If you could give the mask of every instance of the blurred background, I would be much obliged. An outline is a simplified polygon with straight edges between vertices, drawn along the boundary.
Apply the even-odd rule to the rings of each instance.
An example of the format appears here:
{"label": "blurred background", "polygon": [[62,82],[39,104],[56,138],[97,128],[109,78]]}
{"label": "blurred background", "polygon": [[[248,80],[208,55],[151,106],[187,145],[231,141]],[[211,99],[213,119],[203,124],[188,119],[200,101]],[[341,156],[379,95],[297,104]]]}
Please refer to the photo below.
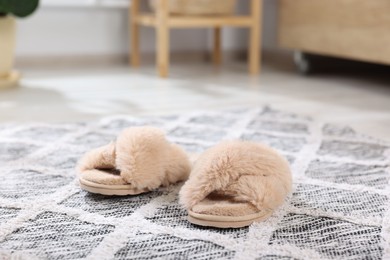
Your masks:
{"label": "blurred background", "polygon": [[[131,66],[130,61],[134,53],[131,25],[134,17],[134,0],[41,0],[36,10],[31,9],[26,17],[0,6],[0,51],[0,122],[23,122],[27,121],[56,122],[93,120],[111,114],[152,115],[187,113],[197,110],[218,110],[227,108],[270,105],[275,108],[307,115],[325,121],[351,125],[363,132],[390,140],[390,2],[383,0],[373,1],[351,0],[236,0],[231,11],[208,6],[207,0],[198,0],[194,10],[179,1],[167,1],[171,10],[166,15],[191,19],[191,23],[178,19],[181,29],[169,28],[169,73],[164,76],[156,63],[156,52],[162,48],[156,33],[160,21],[156,14],[162,6],[156,2],[153,11],[148,0],[139,1],[140,13],[149,12],[143,23],[134,25],[139,31],[140,66]],[[216,28],[220,28],[220,51],[216,50]],[[210,22],[219,26],[184,26],[196,22],[204,25]],[[247,46],[255,46],[259,51],[258,55]],[[173,4],[180,6],[175,12]],[[221,0],[217,5],[224,6]],[[244,17],[242,21],[235,17]],[[27,1],[20,1],[22,6]]]}

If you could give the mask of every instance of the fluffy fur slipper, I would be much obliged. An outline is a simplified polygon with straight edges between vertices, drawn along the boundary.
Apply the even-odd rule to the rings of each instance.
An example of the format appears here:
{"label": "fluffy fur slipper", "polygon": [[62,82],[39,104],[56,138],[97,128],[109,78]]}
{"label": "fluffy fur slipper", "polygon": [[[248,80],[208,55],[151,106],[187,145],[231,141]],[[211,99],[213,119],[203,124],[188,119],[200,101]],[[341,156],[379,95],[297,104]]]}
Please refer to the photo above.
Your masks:
{"label": "fluffy fur slipper", "polygon": [[204,152],[195,163],[189,179],[180,190],[180,202],[188,211],[188,220],[192,223],[204,226],[210,226],[222,228],[234,228],[247,226],[254,222],[263,220],[270,216],[276,208],[282,204],[291,190],[292,180],[288,162],[274,150],[267,146],[256,143],[240,141],[228,141],[215,146]]}
{"label": "fluffy fur slipper", "polygon": [[93,150],[84,155],[80,161],[78,167],[80,174],[79,180],[81,188],[89,192],[107,195],[133,195],[138,194],[187,179],[191,169],[189,160],[185,152],[178,146],[167,141],[163,132],[157,128],[149,127],[132,127],[124,130],[118,137],[116,141],[102,147]]}

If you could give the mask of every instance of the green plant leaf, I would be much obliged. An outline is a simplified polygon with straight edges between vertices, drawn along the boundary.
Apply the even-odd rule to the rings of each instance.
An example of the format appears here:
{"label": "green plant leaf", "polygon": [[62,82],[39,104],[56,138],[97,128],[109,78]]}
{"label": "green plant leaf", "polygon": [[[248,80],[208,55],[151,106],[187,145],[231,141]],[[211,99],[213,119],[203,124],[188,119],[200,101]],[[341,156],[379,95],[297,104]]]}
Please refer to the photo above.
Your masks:
{"label": "green plant leaf", "polygon": [[0,0],[0,15],[2,14],[6,15],[5,14],[9,13],[9,8],[8,4],[7,6],[8,2],[7,0]]}
{"label": "green plant leaf", "polygon": [[10,9],[9,11],[16,16],[21,17],[25,17],[31,14],[35,11],[39,4],[39,0],[3,0],[4,3],[5,1],[5,5],[7,8],[7,4]]}

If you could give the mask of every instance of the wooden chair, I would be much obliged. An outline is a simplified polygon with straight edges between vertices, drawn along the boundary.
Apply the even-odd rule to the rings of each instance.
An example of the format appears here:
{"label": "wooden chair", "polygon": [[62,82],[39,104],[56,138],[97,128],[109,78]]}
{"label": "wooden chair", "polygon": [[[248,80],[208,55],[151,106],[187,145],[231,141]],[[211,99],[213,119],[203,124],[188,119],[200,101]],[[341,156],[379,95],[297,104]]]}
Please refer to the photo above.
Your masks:
{"label": "wooden chair", "polygon": [[140,26],[150,26],[156,29],[157,66],[158,74],[162,77],[167,77],[169,72],[169,37],[171,28],[197,28],[201,27],[208,28],[214,28],[213,61],[217,65],[221,63],[222,58],[221,43],[221,27],[227,26],[240,27],[245,27],[250,29],[248,56],[249,64],[249,74],[257,74],[260,69],[260,61],[261,57],[260,53],[261,45],[260,37],[261,37],[262,8],[263,0],[250,0],[250,14],[243,16],[232,15],[226,16],[181,16],[169,14],[168,7],[168,0],[159,0],[157,6],[155,14],[145,14],[140,12],[140,0],[133,0],[129,10],[130,14],[130,28],[131,48],[130,59],[132,67],[138,67],[140,63],[139,34]]}

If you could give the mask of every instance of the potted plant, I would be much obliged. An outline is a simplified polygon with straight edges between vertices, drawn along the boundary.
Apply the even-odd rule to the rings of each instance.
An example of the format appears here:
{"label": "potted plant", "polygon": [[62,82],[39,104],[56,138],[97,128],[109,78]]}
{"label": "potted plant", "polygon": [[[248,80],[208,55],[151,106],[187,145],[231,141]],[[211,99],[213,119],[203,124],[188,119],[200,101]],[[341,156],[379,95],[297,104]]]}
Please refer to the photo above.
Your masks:
{"label": "potted plant", "polygon": [[15,17],[25,17],[33,13],[37,8],[40,0],[0,0],[0,88],[4,86],[14,85],[17,81],[19,77],[17,73],[13,71],[14,54],[15,44]]}

